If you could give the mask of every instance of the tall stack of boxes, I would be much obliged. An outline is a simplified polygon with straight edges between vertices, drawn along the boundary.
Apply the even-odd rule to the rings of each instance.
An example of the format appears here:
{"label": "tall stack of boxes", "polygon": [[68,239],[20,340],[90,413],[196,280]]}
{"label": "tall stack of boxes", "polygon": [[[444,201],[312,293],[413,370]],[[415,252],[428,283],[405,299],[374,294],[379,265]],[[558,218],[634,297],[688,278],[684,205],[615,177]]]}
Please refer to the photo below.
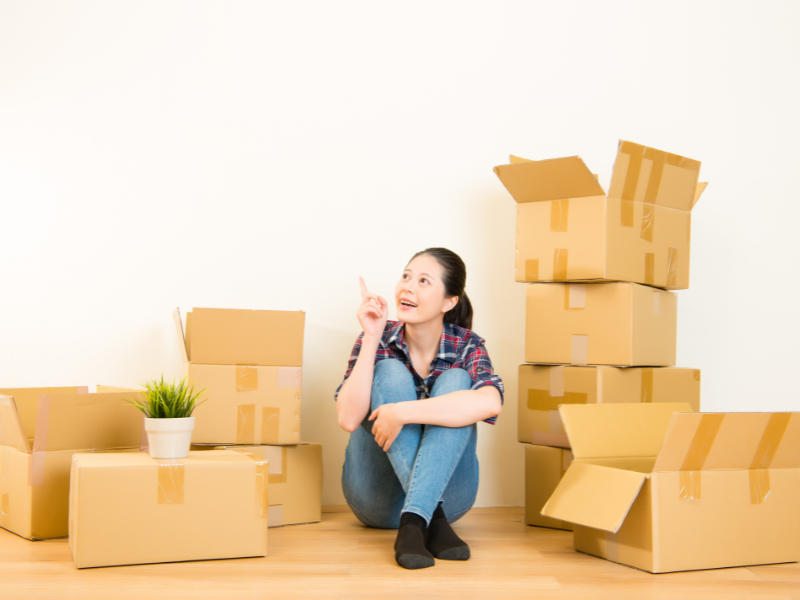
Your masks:
{"label": "tall stack of boxes", "polygon": [[322,445],[301,441],[301,401],[303,345],[305,314],[301,311],[241,310],[196,308],[186,314],[185,325],[178,311],[174,314],[186,375],[197,391],[203,390],[206,401],[195,409],[194,449],[229,449],[251,454],[269,463],[269,498],[268,521],[270,527],[321,521]]}
{"label": "tall stack of boxes", "polygon": [[691,211],[707,184],[698,183],[700,162],[622,140],[619,145],[608,194],[579,157],[534,161],[512,156],[510,164],[496,167],[495,173],[517,202],[516,237],[516,281],[527,283],[525,364],[519,367],[519,441],[526,445],[526,524],[572,530],[570,523],[542,516],[540,512],[574,458],[558,409],[561,404],[588,404],[686,402],[697,412],[700,404],[700,371],[676,367],[677,296],[671,291],[688,288],[691,223]]}

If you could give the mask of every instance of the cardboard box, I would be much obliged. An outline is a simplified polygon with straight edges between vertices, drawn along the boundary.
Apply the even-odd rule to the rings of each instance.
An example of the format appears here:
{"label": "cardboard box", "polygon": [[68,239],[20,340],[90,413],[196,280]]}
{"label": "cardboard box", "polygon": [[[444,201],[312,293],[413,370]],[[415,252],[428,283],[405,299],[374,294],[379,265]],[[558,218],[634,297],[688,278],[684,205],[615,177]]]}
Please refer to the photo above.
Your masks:
{"label": "cardboard box", "polygon": [[524,364],[519,367],[518,440],[524,443],[569,448],[569,442],[558,411],[559,405],[566,404],[688,402],[696,413],[700,410],[700,371],[696,369],[672,368],[642,368],[636,367],[620,368],[600,366],[547,366]]}
{"label": "cardboard box", "polygon": [[123,401],[132,394],[51,393],[55,388],[32,388],[23,392],[15,391],[15,396],[0,395],[0,436],[2,459],[0,466],[0,527],[31,540],[63,537],[67,535],[69,473],[72,455],[76,452],[106,451],[116,449],[138,449],[143,435],[143,414]]}
{"label": "cardboard box", "polygon": [[542,516],[541,511],[562,478],[565,472],[574,458],[571,451],[567,449],[536,445],[525,444],[525,523],[528,525],[567,530],[572,530],[572,524],[566,522]]}
{"label": "cardboard box", "polygon": [[303,327],[304,312],[227,310],[219,309],[196,309],[187,314],[186,335],[177,310],[174,316],[181,345],[186,374],[197,391],[205,389],[204,397],[209,399],[194,411],[195,421],[193,443],[218,445],[241,444],[300,444]]}
{"label": "cardboard box", "polygon": [[512,156],[511,164],[495,167],[494,171],[517,202],[516,249],[516,281],[525,282],[547,281],[628,281],[670,289],[686,289],[689,285],[691,211],[707,184],[698,182],[700,162],[625,141],[620,141],[608,195],[578,156],[542,161],[531,161]]}
{"label": "cardboard box", "polygon": [[674,366],[676,359],[677,333],[677,297],[675,293],[630,283],[599,283],[595,284],[531,284],[527,286],[525,361],[529,363],[548,363],[582,365],[651,366]]}
{"label": "cardboard box", "polygon": [[126,454],[75,454],[72,462],[69,503],[69,547],[77,568],[198,560],[267,556],[268,464],[250,455],[228,451],[192,452],[186,459],[152,459],[146,453]]}
{"label": "cardboard box", "polygon": [[268,521],[269,527],[317,522],[321,521],[322,469],[322,444],[304,442],[297,445],[285,446],[272,445],[215,447],[193,446],[192,450],[221,449],[229,449],[252,454],[261,460],[269,462],[269,500]]}
{"label": "cardboard box", "polygon": [[546,516],[575,523],[574,539],[577,550],[654,573],[800,561],[800,413],[672,413],[689,409],[687,405],[653,404],[603,404],[599,405],[563,405],[560,410],[576,458],[542,512]]}

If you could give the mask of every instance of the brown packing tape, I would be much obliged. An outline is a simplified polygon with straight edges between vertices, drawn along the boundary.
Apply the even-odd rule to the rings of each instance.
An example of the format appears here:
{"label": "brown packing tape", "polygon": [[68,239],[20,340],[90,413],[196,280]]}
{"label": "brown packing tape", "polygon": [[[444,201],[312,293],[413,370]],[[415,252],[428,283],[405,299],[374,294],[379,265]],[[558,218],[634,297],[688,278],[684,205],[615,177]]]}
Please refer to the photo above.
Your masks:
{"label": "brown packing tape", "polygon": [[725,414],[703,414],[680,470],[680,501],[697,500],[701,499],[701,470],[711,450],[724,418]]}
{"label": "brown packing tape", "polygon": [[539,280],[539,259],[527,259],[525,263],[525,281],[535,281]]}
{"label": "brown packing tape", "polygon": [[557,248],[554,250],[553,271],[553,281],[563,281],[567,279],[568,265],[568,249],[564,248]]}
{"label": "brown packing tape", "polygon": [[649,242],[653,241],[655,218],[655,206],[651,204],[645,204],[643,207],[643,214],[641,230],[641,239]]}
{"label": "brown packing tape", "polygon": [[157,503],[160,505],[184,505],[185,468],[183,464],[171,463],[164,461],[157,464],[158,478]]}
{"label": "brown packing tape", "polygon": [[634,204],[632,200],[621,200],[621,224],[623,227],[627,227],[634,228]]}
{"label": "brown packing tape", "polygon": [[588,393],[566,392],[560,397],[551,397],[549,390],[532,389],[528,390],[527,410],[542,411],[558,411],[559,404],[588,404]]}
{"label": "brown packing tape", "polygon": [[620,146],[620,152],[628,154],[630,158],[622,193],[622,200],[634,200],[639,183],[640,175],[644,158],[652,161],[644,202],[650,204],[656,203],[665,165],[698,171],[701,165],[698,161],[640,145],[632,142],[623,141]]}
{"label": "brown packing tape", "polygon": [[751,504],[761,504],[770,495],[769,470],[783,438],[791,418],[791,413],[773,413],[770,417],[757,449],[750,467],[750,482]]}
{"label": "brown packing tape", "polygon": [[262,519],[267,517],[269,513],[268,490],[268,486],[272,477],[269,473],[269,462],[265,462],[257,458],[246,450],[234,449],[236,451],[251,459],[256,463],[255,478],[255,503],[257,516]]}
{"label": "brown packing tape", "polygon": [[677,286],[678,268],[678,249],[673,247],[669,247],[668,254],[667,284],[668,287],[673,287]]}
{"label": "brown packing tape", "polygon": [[661,183],[664,168],[667,158],[667,153],[662,151],[651,148],[646,148],[644,158],[651,160],[653,162],[650,174],[644,202],[651,204],[656,204],[658,193]]}
{"label": "brown packing tape", "polygon": [[258,391],[258,372],[257,367],[241,365],[237,365],[235,369],[235,379],[236,393],[241,392]]}
{"label": "brown packing tape", "polygon": [[255,404],[241,404],[237,406],[237,422],[236,443],[245,445],[254,443],[255,437],[255,419],[256,409]]}
{"label": "brown packing tape", "polygon": [[653,403],[654,369],[641,369],[641,403]]}
{"label": "brown packing tape", "polygon": [[645,271],[644,280],[646,284],[651,285],[655,284],[655,253],[645,253]]}
{"label": "brown packing tape", "polygon": [[29,484],[31,487],[44,485],[44,478],[47,442],[49,427],[50,405],[51,395],[41,395],[39,398],[38,409],[35,432],[34,445],[30,462],[29,479]]}
{"label": "brown packing tape", "polygon": [[280,408],[264,407],[262,411],[261,444],[276,444],[279,438],[280,412]]}
{"label": "brown packing tape", "polygon": [[561,200],[555,200],[551,201],[551,209],[550,232],[568,232],[569,203],[569,199],[563,199]]}
{"label": "brown packing tape", "polygon": [[621,143],[620,151],[630,155],[630,158],[622,193],[622,200],[634,200],[643,159],[643,146],[626,141]]}

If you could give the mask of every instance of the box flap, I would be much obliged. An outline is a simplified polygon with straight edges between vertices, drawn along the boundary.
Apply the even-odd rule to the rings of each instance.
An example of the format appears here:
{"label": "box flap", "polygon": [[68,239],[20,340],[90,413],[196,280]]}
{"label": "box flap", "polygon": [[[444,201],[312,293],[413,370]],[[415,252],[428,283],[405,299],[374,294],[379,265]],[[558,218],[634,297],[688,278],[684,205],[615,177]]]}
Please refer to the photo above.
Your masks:
{"label": "box flap", "polygon": [[191,331],[189,338],[190,345],[188,355],[192,364],[274,366],[302,366],[305,312],[299,311],[248,310],[195,308],[192,312]]}
{"label": "box flap", "polygon": [[516,164],[528,162],[533,162],[532,160],[513,155],[510,155],[510,164]]}
{"label": "box flap", "polygon": [[68,394],[79,393],[88,394],[88,386],[62,386],[60,387],[18,388],[8,388],[0,389],[0,394],[13,397],[15,402],[16,408],[20,418],[25,436],[29,439],[33,439],[35,431],[39,399],[42,394],[53,394],[64,393]]}
{"label": "box flap", "polygon": [[701,162],[627,141],[620,141],[608,194],[609,197],[626,201],[634,201],[665,206],[690,212],[695,202],[700,167]]}
{"label": "box flap", "polygon": [[672,415],[653,471],[659,472],[678,471],[783,468],[800,468],[800,413],[676,413]]}
{"label": "box flap", "polygon": [[697,185],[692,205],[692,209],[695,206],[708,185],[708,182],[701,182],[697,184]]}
{"label": "box flap", "polygon": [[638,472],[611,468],[584,463],[573,462],[542,511],[542,515],[563,521],[616,533],[619,529],[648,476]]}
{"label": "box flap", "polygon": [[182,362],[186,365],[189,361],[189,358],[187,349],[186,336],[183,327],[179,308],[176,308],[173,314],[174,325],[175,325],[179,344],[181,351]]}
{"label": "box flap", "polygon": [[33,453],[48,451],[88,449],[139,448],[143,423],[143,414],[124,400],[128,398],[136,398],[140,393],[104,393],[100,394],[60,394],[44,395],[40,396]]}
{"label": "box flap", "polygon": [[688,403],[655,403],[651,404],[612,404],[560,405],[559,410],[575,459],[630,457],[656,457],[658,453],[673,412],[688,412],[692,410]]}
{"label": "box flap", "polygon": [[27,454],[31,454],[31,449],[23,428],[21,420],[13,397],[5,395],[0,395],[0,445],[7,446]]}
{"label": "box flap", "polygon": [[[579,156],[540,161],[527,161],[512,156],[512,164],[494,167],[494,171],[505,187],[518,203],[532,202],[596,196],[604,196],[605,192]],[[521,161],[513,163],[514,159]]]}

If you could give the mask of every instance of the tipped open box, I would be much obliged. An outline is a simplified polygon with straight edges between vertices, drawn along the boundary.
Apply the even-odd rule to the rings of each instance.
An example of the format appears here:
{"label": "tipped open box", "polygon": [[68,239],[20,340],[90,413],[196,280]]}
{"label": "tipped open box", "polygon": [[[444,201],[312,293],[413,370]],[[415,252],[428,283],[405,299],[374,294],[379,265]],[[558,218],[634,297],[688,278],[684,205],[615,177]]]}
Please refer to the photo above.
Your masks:
{"label": "tipped open box", "polygon": [[654,573],[800,561],[800,413],[688,413],[688,404],[612,404],[608,405],[562,405],[560,411],[575,458],[542,512],[544,516],[573,523],[576,550]]}

